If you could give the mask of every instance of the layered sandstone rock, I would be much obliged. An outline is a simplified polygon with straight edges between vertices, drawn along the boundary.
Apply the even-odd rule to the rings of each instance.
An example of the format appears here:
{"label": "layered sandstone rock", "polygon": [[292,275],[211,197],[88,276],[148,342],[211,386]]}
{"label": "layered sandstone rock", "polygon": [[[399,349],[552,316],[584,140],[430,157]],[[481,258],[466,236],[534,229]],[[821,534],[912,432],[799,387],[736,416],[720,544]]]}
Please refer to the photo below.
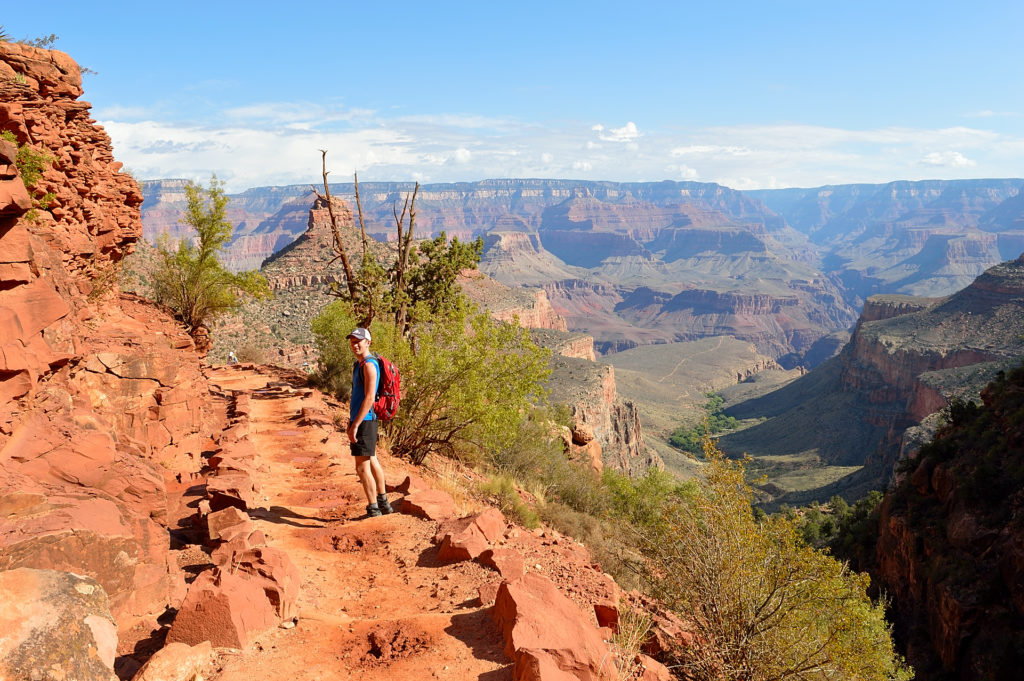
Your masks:
{"label": "layered sandstone rock", "polygon": [[560,356],[552,358],[551,401],[569,406],[577,427],[584,427],[593,434],[593,439],[585,443],[571,445],[570,451],[596,469],[604,466],[592,461],[593,452],[598,452],[604,465],[629,474],[641,474],[652,466],[663,467],[662,459],[644,444],[639,412],[635,403],[620,397],[616,388],[614,367],[585,360]]}
{"label": "layered sandstone rock", "polygon": [[22,182],[10,164],[11,145],[0,145],[5,160],[0,178],[0,270],[0,542],[0,570],[24,567],[60,570],[90,576],[103,587],[118,623],[163,610],[181,596],[182,575],[169,553],[165,475],[167,468],[198,468],[208,399],[191,339],[166,314],[141,301],[116,295],[115,267],[141,234],[138,187],[113,159],[108,136],[88,116],[89,104],[75,100],[81,93],[79,68],[65,54],[11,43],[0,43],[0,128],[13,133],[19,144],[51,158],[30,193],[35,208],[27,211]]}
{"label": "layered sandstone rock", "polygon": [[509,287],[495,280],[478,270],[466,270],[460,274],[458,282],[463,292],[474,302],[488,311],[491,317],[500,321],[511,322],[516,321],[525,328],[567,331],[566,321],[554,311],[545,291],[541,289],[526,289]]}

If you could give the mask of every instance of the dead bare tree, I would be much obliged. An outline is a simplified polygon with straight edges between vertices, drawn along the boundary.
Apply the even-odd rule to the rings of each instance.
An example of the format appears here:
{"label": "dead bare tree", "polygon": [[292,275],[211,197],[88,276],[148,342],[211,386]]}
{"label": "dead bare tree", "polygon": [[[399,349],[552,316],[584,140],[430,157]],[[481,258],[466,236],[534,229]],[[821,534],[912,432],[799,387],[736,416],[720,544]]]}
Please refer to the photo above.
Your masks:
{"label": "dead bare tree", "polygon": [[[359,292],[356,280],[343,242],[340,233],[329,188],[328,179],[329,172],[326,168],[326,150],[321,149],[322,159],[322,173],[324,192],[320,193],[314,186],[313,190],[320,200],[326,203],[329,215],[333,237],[333,245],[336,255],[341,259],[344,270],[347,287],[351,298],[355,303],[359,298]],[[360,211],[360,224],[362,224],[362,216]]]}
{"label": "dead bare tree", "polygon": [[[376,275],[370,272],[379,271],[379,267],[367,260],[370,255],[358,182],[358,175],[354,173],[354,184],[358,219],[362,245],[362,264],[360,273],[371,281],[360,280],[354,271],[342,238],[329,188],[328,177],[329,172],[326,168],[326,150],[321,149],[322,161],[323,193],[314,187],[313,191],[327,206],[333,237],[333,246],[336,256],[342,263],[349,297],[362,326],[369,327],[375,315],[375,305]],[[398,241],[398,252],[390,274],[393,285],[392,295],[396,303],[394,321],[396,328],[405,334],[408,326],[408,301],[406,276],[408,269],[415,222],[415,203],[419,188],[418,181],[411,196],[406,196],[402,212],[400,217],[396,205],[392,208],[396,221]]]}
{"label": "dead bare tree", "polygon": [[362,241],[363,251],[363,256],[365,259],[368,249],[368,241],[365,229],[358,182],[358,177],[357,173],[354,173],[354,181],[355,195],[357,207],[359,224]]}
{"label": "dead bare tree", "polygon": [[[406,285],[405,276],[409,260],[415,221],[415,203],[419,187],[416,181],[411,199],[407,195],[401,216],[397,212],[397,204],[392,208],[395,216],[398,240],[398,251],[395,269],[395,287],[396,293],[400,298],[400,303],[395,311],[395,326],[403,334],[407,331],[408,319],[408,297],[405,290]],[[407,230],[403,225],[407,213],[409,220]]]}

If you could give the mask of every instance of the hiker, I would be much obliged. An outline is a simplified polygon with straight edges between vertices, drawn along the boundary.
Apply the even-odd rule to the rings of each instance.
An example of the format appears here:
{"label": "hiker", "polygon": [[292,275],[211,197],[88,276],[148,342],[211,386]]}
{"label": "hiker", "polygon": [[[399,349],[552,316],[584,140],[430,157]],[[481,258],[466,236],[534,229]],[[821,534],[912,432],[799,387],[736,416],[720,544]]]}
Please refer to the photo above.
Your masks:
{"label": "hiker", "polygon": [[236,364],[238,361],[237,357],[234,352],[233,350],[228,352],[228,364],[231,365]]}
{"label": "hiker", "polygon": [[359,327],[348,335],[351,350],[358,360],[354,365],[350,407],[350,422],[347,430],[351,453],[355,458],[355,468],[364,490],[368,503],[366,508],[368,517],[374,517],[394,512],[385,494],[385,479],[383,470],[375,454],[379,422],[374,413],[373,408],[380,375],[379,363],[369,350],[371,335],[367,328]]}

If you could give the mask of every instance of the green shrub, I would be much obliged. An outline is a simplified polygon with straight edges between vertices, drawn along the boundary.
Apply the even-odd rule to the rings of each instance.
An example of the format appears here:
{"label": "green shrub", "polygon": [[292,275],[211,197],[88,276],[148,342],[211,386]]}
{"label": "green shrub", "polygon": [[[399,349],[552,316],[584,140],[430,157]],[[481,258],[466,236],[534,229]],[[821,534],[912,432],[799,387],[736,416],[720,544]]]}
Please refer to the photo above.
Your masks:
{"label": "green shrub", "polygon": [[502,511],[506,516],[524,526],[531,529],[539,527],[539,517],[520,497],[513,479],[506,475],[492,475],[479,486],[479,491],[485,496],[490,498]]}
{"label": "green shrub", "polygon": [[[533,409],[547,400],[543,383],[549,372],[547,365],[548,351],[534,345],[523,328],[492,320],[487,314],[478,312],[467,300],[461,299],[452,306],[435,314],[424,308],[417,308],[411,317],[417,320],[409,336],[400,335],[392,324],[374,321],[370,328],[372,336],[371,351],[386,356],[397,365],[402,375],[403,396],[396,418],[385,428],[393,453],[420,463],[432,452],[478,459],[509,447],[519,436],[520,425]],[[320,353],[323,379],[338,383],[350,376],[353,358],[345,338],[356,324],[350,305],[344,300],[329,304],[313,322],[315,341]]]}
{"label": "green shrub", "polygon": [[702,450],[702,442],[705,435],[716,435],[737,428],[739,424],[738,420],[723,413],[724,399],[711,391],[704,395],[709,399],[703,406],[705,414],[701,423],[693,427],[680,426],[669,436],[669,444],[678,449],[693,454],[699,454]]}
{"label": "green shrub", "polygon": [[185,223],[197,231],[198,245],[187,237],[174,244],[165,237],[158,242],[157,262],[153,276],[154,293],[158,302],[168,305],[191,332],[220,315],[241,305],[240,295],[249,295],[258,298],[270,297],[270,289],[264,277],[256,271],[233,273],[224,268],[217,257],[230,240],[233,228],[226,218],[226,206],[229,200],[223,190],[223,186],[214,175],[207,190],[191,182],[186,185],[187,204]]}
{"label": "green shrub", "polygon": [[704,453],[708,463],[698,493],[687,499],[670,498],[659,520],[641,534],[641,547],[646,559],[645,582],[656,596],[684,620],[693,623],[698,644],[679,650],[678,669],[691,679],[743,678],[758,679],[910,679],[912,672],[894,650],[882,603],[872,603],[866,593],[869,582],[867,575],[853,573],[842,563],[802,543],[795,522],[779,514],[757,523],[750,510],[754,494],[744,478],[743,462],[730,462],[705,438]]}

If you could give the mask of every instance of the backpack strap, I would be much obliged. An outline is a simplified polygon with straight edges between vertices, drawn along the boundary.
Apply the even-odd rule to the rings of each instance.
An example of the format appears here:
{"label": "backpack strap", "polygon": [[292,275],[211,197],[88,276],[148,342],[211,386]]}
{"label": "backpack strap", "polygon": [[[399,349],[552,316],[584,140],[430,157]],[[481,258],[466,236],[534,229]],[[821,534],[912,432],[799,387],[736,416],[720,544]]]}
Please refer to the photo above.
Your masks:
{"label": "backpack strap", "polygon": [[370,358],[376,359],[377,377],[374,395],[375,401],[379,390],[381,382],[381,365],[378,357],[370,352],[366,359],[362,360],[357,360],[354,366],[354,370],[357,366],[361,370],[363,366]]}

